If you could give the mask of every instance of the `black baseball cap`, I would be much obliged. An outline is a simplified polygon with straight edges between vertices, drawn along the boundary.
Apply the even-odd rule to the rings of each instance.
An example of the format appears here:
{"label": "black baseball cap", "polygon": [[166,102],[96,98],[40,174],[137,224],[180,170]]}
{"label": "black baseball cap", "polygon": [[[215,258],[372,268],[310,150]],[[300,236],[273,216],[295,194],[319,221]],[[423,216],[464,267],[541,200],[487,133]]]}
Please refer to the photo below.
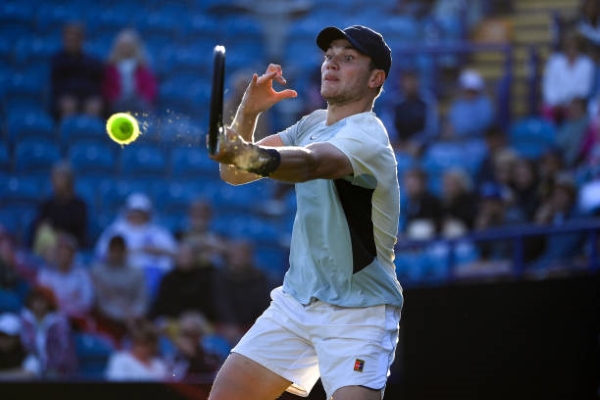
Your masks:
{"label": "black baseball cap", "polygon": [[347,39],[357,50],[371,58],[378,69],[384,70],[387,78],[392,63],[391,50],[381,34],[367,27],[360,25],[353,25],[343,29],[335,27],[328,27],[323,29],[318,35],[316,39],[317,44],[323,51],[327,50],[332,41],[339,39]]}

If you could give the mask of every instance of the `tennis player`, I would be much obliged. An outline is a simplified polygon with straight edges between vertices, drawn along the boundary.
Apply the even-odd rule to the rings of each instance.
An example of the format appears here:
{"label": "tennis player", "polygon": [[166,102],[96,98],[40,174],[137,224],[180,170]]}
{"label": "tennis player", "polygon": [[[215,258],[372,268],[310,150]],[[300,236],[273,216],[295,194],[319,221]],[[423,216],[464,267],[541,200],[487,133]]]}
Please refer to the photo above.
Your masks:
{"label": "tennis player", "polygon": [[320,376],[328,399],[381,399],[398,342],[399,324],[403,297],[393,262],[399,215],[399,190],[395,158],[385,127],[373,112],[373,106],[389,73],[392,59],[390,48],[380,34],[364,26],[351,26],[343,29],[328,26],[317,35],[316,43],[323,51],[321,94],[327,102],[327,109],[313,112],[285,130],[254,143],[254,130],[258,116],[279,101],[298,96],[292,89],[273,90],[273,81],[286,85],[280,66],[271,64],[262,76],[254,75],[238,108],[232,124],[221,141],[219,151],[212,158],[221,163],[221,179],[232,184],[241,184],[265,177],[296,184],[297,208],[290,248],[290,265],[281,287],[272,290],[272,303],[234,348],[216,377],[209,400],[277,399],[285,390],[306,397]]}

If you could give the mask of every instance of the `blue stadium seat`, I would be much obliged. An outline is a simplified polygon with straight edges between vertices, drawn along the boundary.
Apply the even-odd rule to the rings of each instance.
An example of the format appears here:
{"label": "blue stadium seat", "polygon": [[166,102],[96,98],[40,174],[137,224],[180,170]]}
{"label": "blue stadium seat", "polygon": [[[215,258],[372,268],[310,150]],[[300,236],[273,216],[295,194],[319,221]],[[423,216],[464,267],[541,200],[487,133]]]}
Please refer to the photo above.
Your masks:
{"label": "blue stadium seat", "polygon": [[1,143],[0,144],[0,171],[9,171],[9,170],[11,166],[11,160],[12,162],[11,156],[7,143],[3,142]]}
{"label": "blue stadium seat", "polygon": [[31,6],[27,2],[17,1],[12,2],[4,2],[0,3],[0,37],[5,36],[5,37],[14,38],[29,35],[32,29]]}
{"label": "blue stadium seat", "polygon": [[26,204],[37,205],[40,198],[40,190],[39,183],[37,180],[24,177],[11,176],[8,180],[0,182],[0,204],[7,206],[18,204]]}
{"label": "blue stadium seat", "polygon": [[[17,41],[14,50],[14,62],[19,65],[24,66],[30,65],[33,63],[39,63],[48,64],[51,58],[61,47],[61,43],[59,42],[40,37],[29,38],[28,36]],[[45,80],[44,84],[48,81],[48,76],[40,76]]]}
{"label": "blue stadium seat", "polygon": [[208,153],[204,147],[174,147],[171,152],[171,167],[170,165],[171,176],[178,179],[189,178],[203,179],[205,177],[218,177],[218,165],[208,157]]}
{"label": "blue stadium seat", "polygon": [[122,1],[113,4],[109,7],[104,7],[91,18],[86,19],[86,23],[89,30],[95,34],[110,34],[114,35],[122,29],[132,25],[132,18],[137,15],[146,14],[138,12],[140,11],[138,5],[126,1]]}
{"label": "blue stadium seat", "polygon": [[75,143],[80,140],[91,141],[106,141],[107,135],[105,128],[105,124],[103,120],[99,118],[85,115],[76,115],[66,118],[60,123],[59,130],[59,139],[61,144],[66,147]]}
{"label": "blue stadium seat", "polygon": [[15,237],[19,236],[21,229],[21,216],[16,213],[12,209],[5,207],[0,207],[0,226],[4,228],[8,232]]}
{"label": "blue stadium seat", "polygon": [[31,110],[20,114],[12,114],[8,117],[7,128],[9,142],[13,144],[23,141],[37,140],[48,141],[55,141],[56,137],[54,121],[48,113],[41,111],[35,111]]}
{"label": "blue stadium seat", "polygon": [[154,198],[153,188],[147,181],[135,179],[104,179],[98,186],[98,194],[100,203],[99,207],[102,212],[109,213],[112,215],[116,215],[121,209],[124,206],[126,197],[130,194],[136,192],[141,192],[147,194],[149,197]]}
{"label": "blue stadium seat", "polygon": [[257,267],[269,275],[269,276],[274,282],[281,283],[285,272],[287,270],[289,262],[289,254],[288,250],[277,245],[273,244],[274,245],[258,245],[255,249],[255,260]]}
{"label": "blue stadium seat", "polygon": [[416,166],[417,162],[415,158],[411,155],[405,152],[401,152],[397,151],[395,155],[396,155],[398,174],[400,181],[404,172],[411,168]]}
{"label": "blue stadium seat", "polygon": [[35,25],[38,32],[43,34],[56,31],[60,32],[67,22],[84,20],[83,9],[74,6],[78,3],[66,5],[67,4],[43,3],[36,7],[37,11],[35,18]]}
{"label": "blue stadium seat", "polygon": [[166,176],[167,172],[168,162],[166,154],[166,150],[157,146],[146,144],[137,144],[133,146],[126,147],[121,150],[120,161],[120,172],[122,176],[127,177],[139,178],[146,177],[159,177]]}
{"label": "blue stadium seat", "polygon": [[[238,214],[237,216],[220,216],[215,219],[214,228],[216,232],[226,237],[234,239],[245,239],[250,240],[257,244],[266,244],[275,245],[279,244],[281,233],[277,226],[267,220],[268,219],[258,217],[251,214],[242,215]],[[224,207],[220,203],[218,207]]]}
{"label": "blue stadium seat", "polygon": [[114,147],[110,143],[94,142],[89,143],[82,141],[69,146],[67,156],[77,173],[87,176],[98,176],[103,177],[113,175],[117,170],[117,165],[118,161],[116,156]]}
{"label": "blue stadium seat", "polygon": [[25,100],[30,101],[35,104],[36,103],[42,104],[44,97],[44,89],[47,84],[47,79],[43,76],[33,76],[29,74],[26,75],[22,73],[15,73],[8,81],[4,93],[4,102],[9,103],[14,101]]}
{"label": "blue stadium seat", "polygon": [[18,295],[12,291],[0,288],[0,313],[10,313],[19,314],[23,305]]}
{"label": "blue stadium seat", "polygon": [[74,334],[76,352],[79,363],[79,373],[82,378],[99,380],[103,378],[109,357],[116,349],[114,344],[111,340],[104,336],[99,334],[84,332],[78,332]]}
{"label": "blue stadium seat", "polygon": [[198,186],[199,185],[181,181],[164,181],[155,187],[154,191],[156,198],[156,203],[160,205],[160,214],[171,214],[176,213],[181,215],[185,214],[191,203],[198,195]]}
{"label": "blue stadium seat", "polygon": [[529,117],[518,120],[509,127],[509,145],[519,153],[523,157],[531,159],[535,159],[539,157],[546,151],[554,147],[556,143],[556,129],[552,123],[542,118],[536,117]]}
{"label": "blue stadium seat", "polygon": [[[75,181],[75,191],[86,203],[88,207],[88,214],[95,215],[95,213],[99,208],[100,201],[99,196],[99,186],[103,180],[97,176],[81,175],[79,171],[76,168],[77,174]],[[105,179],[113,179],[113,175],[108,175]]]}
{"label": "blue stadium seat", "polygon": [[14,161],[13,170],[19,174],[33,174],[37,173],[45,175],[48,175],[54,164],[61,159],[61,153],[58,145],[51,141],[39,140],[21,141],[15,145],[14,154]]}
{"label": "blue stadium seat", "polygon": [[[433,144],[426,150],[422,160],[422,167],[429,172],[435,173],[439,173],[454,167],[459,167],[465,170],[470,174],[474,174],[477,170],[482,160],[484,154],[480,151],[475,151],[477,146],[468,147],[474,151],[468,153],[464,144],[460,143],[454,143],[438,142]],[[464,157],[466,153],[469,157]]]}

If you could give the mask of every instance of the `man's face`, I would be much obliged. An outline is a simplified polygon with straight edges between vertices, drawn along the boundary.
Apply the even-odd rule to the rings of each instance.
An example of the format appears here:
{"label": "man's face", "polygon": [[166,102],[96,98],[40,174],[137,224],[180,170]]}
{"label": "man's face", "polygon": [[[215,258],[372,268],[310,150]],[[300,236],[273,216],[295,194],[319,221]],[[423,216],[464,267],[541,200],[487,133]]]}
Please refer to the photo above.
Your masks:
{"label": "man's face", "polygon": [[377,70],[370,70],[370,58],[352,47],[349,41],[345,39],[338,39],[333,41],[328,49],[325,53],[325,57],[321,69],[321,94],[326,101],[330,104],[340,105],[347,104],[362,98],[368,94],[371,75]]}
{"label": "man's face", "polygon": [[84,35],[83,31],[80,27],[76,26],[69,26],[64,29],[63,34],[63,41],[64,49],[69,53],[79,53],[82,49],[83,45]]}

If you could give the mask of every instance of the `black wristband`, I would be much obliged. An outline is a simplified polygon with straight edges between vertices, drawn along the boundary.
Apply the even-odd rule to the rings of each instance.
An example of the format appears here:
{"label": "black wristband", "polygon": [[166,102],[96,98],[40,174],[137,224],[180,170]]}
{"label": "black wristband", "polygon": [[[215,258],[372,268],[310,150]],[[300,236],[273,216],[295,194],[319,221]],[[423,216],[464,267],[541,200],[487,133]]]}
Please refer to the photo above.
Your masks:
{"label": "black wristband", "polygon": [[261,176],[266,177],[270,176],[279,166],[281,162],[281,156],[279,152],[275,149],[269,149],[258,147],[255,147],[256,151],[256,157],[252,161],[250,165],[246,170],[249,172],[254,173]]}

